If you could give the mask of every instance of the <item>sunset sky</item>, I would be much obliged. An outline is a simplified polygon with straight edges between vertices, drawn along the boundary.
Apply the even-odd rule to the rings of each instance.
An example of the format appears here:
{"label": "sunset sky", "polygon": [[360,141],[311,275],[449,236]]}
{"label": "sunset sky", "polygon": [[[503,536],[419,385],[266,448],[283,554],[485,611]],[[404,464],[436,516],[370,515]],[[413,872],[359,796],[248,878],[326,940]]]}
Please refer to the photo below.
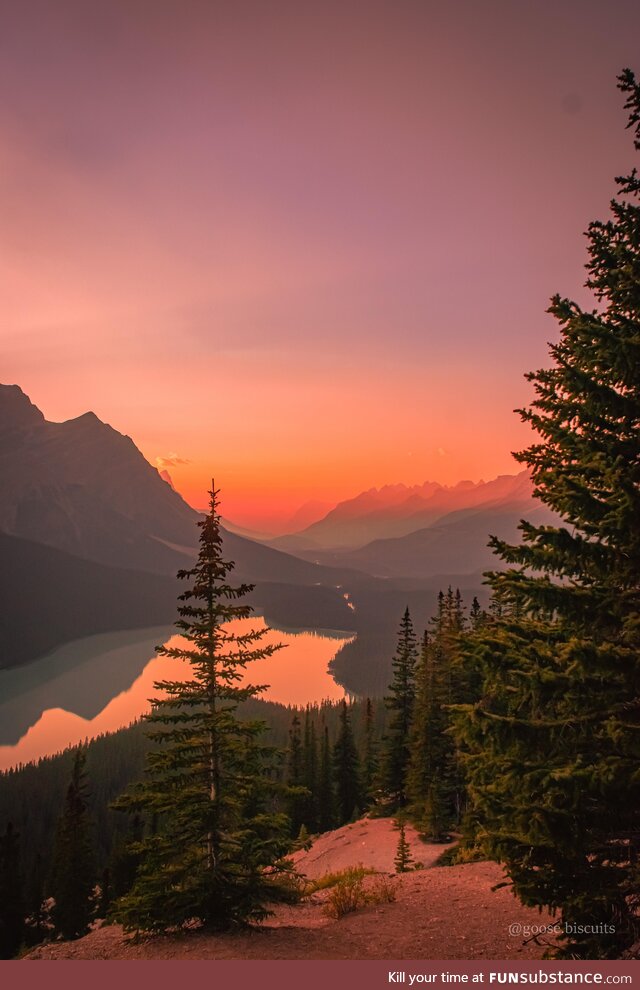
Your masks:
{"label": "sunset sky", "polygon": [[631,166],[634,151],[614,78],[626,64],[640,72],[640,4],[624,0],[393,2],[201,2],[197,0],[27,0],[4,4],[0,28],[0,381],[19,384],[51,421],[74,417],[89,409],[134,440],[150,462],[169,466],[176,488],[199,507],[212,473],[223,490],[223,514],[253,528],[276,526],[308,499],[338,500],[376,484],[487,478],[517,469],[509,454],[528,438],[512,410],[531,396],[522,374],[547,362],[546,342],[557,333],[544,308],[555,290],[581,299],[587,222],[606,213],[614,177]]}

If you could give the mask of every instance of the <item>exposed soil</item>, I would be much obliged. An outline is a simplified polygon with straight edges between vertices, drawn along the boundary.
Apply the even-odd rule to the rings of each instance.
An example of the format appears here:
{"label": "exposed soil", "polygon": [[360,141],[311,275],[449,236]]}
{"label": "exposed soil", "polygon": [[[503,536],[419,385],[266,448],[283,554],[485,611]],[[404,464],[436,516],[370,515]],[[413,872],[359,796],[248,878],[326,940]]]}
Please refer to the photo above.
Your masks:
{"label": "exposed soil", "polygon": [[[535,910],[522,907],[507,888],[491,889],[503,879],[500,867],[489,861],[442,868],[430,866],[445,847],[423,844],[413,829],[406,828],[412,854],[425,868],[394,877],[396,901],[368,906],[334,921],[323,910],[330,893],[322,890],[295,906],[278,906],[267,923],[250,931],[225,935],[205,935],[198,932],[128,941],[118,926],[102,926],[78,941],[44,944],[30,952],[28,959],[373,959],[486,959],[541,958],[546,946],[508,933],[510,924],[538,926],[551,920]],[[358,863],[391,874],[398,835],[389,819],[364,820],[320,837],[309,851],[296,854],[297,867],[313,879]]]}
{"label": "exposed soil", "polygon": [[[293,858],[297,868],[300,872],[312,879],[356,865],[362,865],[382,872],[395,873],[394,863],[399,835],[390,818],[369,819],[365,817],[354,823],[321,835],[314,842],[310,850],[295,854]],[[414,863],[429,868],[449,846],[422,842],[414,827],[406,824],[405,834]]]}

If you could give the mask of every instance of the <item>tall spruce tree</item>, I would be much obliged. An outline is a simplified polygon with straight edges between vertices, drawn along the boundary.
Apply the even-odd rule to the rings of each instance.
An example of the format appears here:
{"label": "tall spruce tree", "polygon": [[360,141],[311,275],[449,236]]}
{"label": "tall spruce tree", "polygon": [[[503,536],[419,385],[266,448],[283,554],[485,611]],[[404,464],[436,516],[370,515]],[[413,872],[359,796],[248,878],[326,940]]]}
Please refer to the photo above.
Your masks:
{"label": "tall spruce tree", "polygon": [[351,724],[349,709],[345,700],[341,705],[339,724],[339,729],[333,751],[333,761],[336,801],[336,808],[338,824],[342,825],[350,821],[362,806],[362,794],[361,790],[359,758]]}
{"label": "tall spruce tree", "polygon": [[287,751],[286,780],[289,790],[289,812],[291,835],[297,836],[301,826],[306,823],[306,817],[309,795],[305,788],[305,774],[304,753],[299,712],[294,711],[289,732],[289,741]]}
{"label": "tall spruce tree", "polygon": [[[467,751],[467,770],[477,824],[490,853],[505,865],[516,893],[527,904],[559,910],[568,928],[562,954],[583,958],[616,958],[640,936],[638,869],[635,853],[640,835],[640,242],[640,178],[635,170],[618,180],[609,220],[590,224],[588,231],[588,286],[596,296],[596,308],[587,310],[557,295],[549,308],[560,325],[560,341],[551,348],[554,366],[528,375],[537,393],[531,408],[520,412],[541,438],[517,456],[532,472],[536,496],[562,518],[559,525],[521,524],[522,543],[512,546],[494,538],[493,547],[510,568],[489,575],[497,605],[475,634],[472,664],[479,664],[483,679],[480,700],[457,715],[460,738]],[[627,69],[618,79],[635,134],[635,149],[640,151],[640,86]]]}
{"label": "tall spruce tree", "polygon": [[451,827],[460,823],[464,807],[465,795],[463,774],[451,730],[451,706],[475,697],[469,675],[462,662],[462,639],[465,627],[464,604],[460,592],[449,587],[446,593],[439,592],[437,611],[424,635],[420,660],[416,676],[416,699],[411,734],[411,756],[407,774],[407,790],[413,813],[425,835],[432,841],[439,842],[446,838]]}
{"label": "tall spruce tree", "polygon": [[129,891],[134,884],[137,871],[141,861],[140,845],[143,837],[143,823],[140,813],[134,813],[132,817],[125,835],[117,838],[112,849],[109,866],[112,892],[112,897],[116,899],[121,897]]}
{"label": "tall spruce tree", "polygon": [[323,723],[318,776],[318,825],[320,833],[333,829],[335,822],[335,798],[333,784],[333,772],[331,756],[331,749],[328,726]]}
{"label": "tall spruce tree", "polygon": [[378,751],[378,742],[374,714],[374,706],[371,698],[366,697],[363,716],[362,772],[362,790],[364,806],[368,808],[375,802],[377,781],[379,768]]}
{"label": "tall spruce tree", "polygon": [[55,932],[67,939],[77,938],[87,933],[94,913],[93,899],[95,880],[95,856],[92,827],[88,810],[87,784],[85,771],[86,755],[85,749],[81,747],[76,750],[62,815],[59,821],[54,842],[51,872],[48,887],[54,902],[51,912],[51,917]]}
{"label": "tall spruce tree", "polygon": [[392,661],[393,677],[385,702],[390,712],[387,733],[385,737],[381,771],[381,780],[382,786],[393,807],[403,807],[406,803],[406,776],[410,758],[410,736],[415,700],[415,673],[418,656],[416,639],[409,610],[407,606],[401,622],[396,653]]}
{"label": "tall spruce tree", "polygon": [[477,597],[474,596],[469,614],[470,626],[472,630],[476,629],[481,624],[485,617],[485,614],[481,608]]}
{"label": "tall spruce tree", "polygon": [[305,713],[303,750],[304,785],[307,790],[307,796],[305,804],[304,822],[310,833],[318,832],[318,751],[315,721],[311,707],[307,706]]}
{"label": "tall spruce tree", "polygon": [[289,821],[274,808],[277,787],[270,772],[271,750],[263,744],[264,723],[240,719],[237,706],[260,693],[264,687],[239,683],[248,664],[272,655],[278,646],[261,644],[265,629],[237,630],[232,623],[250,618],[251,606],[234,603],[252,589],[247,585],[232,586],[227,578],[234,565],[223,557],[217,491],[211,486],[209,514],[200,523],[199,555],[195,567],[178,573],[192,584],[180,597],[178,629],[184,641],[178,645],[158,648],[161,655],[185,661],[185,681],[163,681],[155,685],[165,696],[154,702],[148,719],[156,745],[147,758],[147,779],[119,802],[121,807],[142,811],[157,820],[157,829],[139,843],[142,860],[132,889],[117,903],[114,913],[127,930],[160,931],[195,920],[213,930],[264,918],[273,881],[281,868],[279,861],[289,844]]}
{"label": "tall spruce tree", "polygon": [[452,781],[451,776],[452,742],[447,733],[449,725],[449,715],[446,707],[449,701],[444,665],[445,657],[437,631],[432,639],[425,630],[417,676],[417,695],[411,733],[411,755],[407,775],[407,792],[412,812],[423,834],[433,842],[443,841],[451,825],[452,815]]}
{"label": "tall spruce tree", "polygon": [[454,593],[450,586],[443,600],[444,607],[439,613],[434,639],[439,656],[437,662],[440,674],[444,679],[445,691],[444,698],[447,708],[446,742],[453,824],[459,825],[464,815],[466,803],[466,791],[463,768],[453,737],[449,731],[452,723],[451,708],[454,704],[466,703],[477,697],[478,691],[477,677],[473,669],[466,667],[463,661],[463,637],[466,625],[464,604],[459,588]]}
{"label": "tall spruce tree", "polygon": [[25,902],[21,869],[20,838],[12,823],[8,821],[4,835],[0,836],[0,959],[11,959],[17,954],[23,941],[25,926]]}

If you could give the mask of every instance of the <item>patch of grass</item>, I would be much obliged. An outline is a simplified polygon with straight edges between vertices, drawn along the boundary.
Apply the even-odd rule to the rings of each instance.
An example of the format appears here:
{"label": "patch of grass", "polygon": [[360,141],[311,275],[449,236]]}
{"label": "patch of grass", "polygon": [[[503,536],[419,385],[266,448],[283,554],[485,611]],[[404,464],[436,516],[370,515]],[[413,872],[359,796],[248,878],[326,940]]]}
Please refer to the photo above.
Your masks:
{"label": "patch of grass", "polygon": [[347,879],[352,880],[357,877],[361,879],[376,872],[373,868],[368,867],[358,864],[357,866],[348,868],[344,870],[326,874],[319,878],[312,880],[307,880],[307,885],[305,893],[311,894],[334,887],[343,880]]}
{"label": "patch of grass", "polygon": [[395,902],[397,890],[397,882],[393,879],[387,876],[378,876],[365,895],[367,903],[374,904]]}
{"label": "patch of grass", "polygon": [[339,919],[345,915],[355,911],[366,903],[363,884],[364,880],[364,875],[361,870],[355,868],[345,870],[339,880],[331,887],[329,897],[324,909],[325,913],[335,919]]}
{"label": "patch of grass", "polygon": [[390,903],[396,900],[397,882],[386,876],[377,876],[374,882],[365,891],[364,884],[364,879],[367,873],[375,872],[361,867],[346,869],[337,881],[330,889],[329,897],[324,909],[325,913],[336,920],[365,906],[372,904]]}

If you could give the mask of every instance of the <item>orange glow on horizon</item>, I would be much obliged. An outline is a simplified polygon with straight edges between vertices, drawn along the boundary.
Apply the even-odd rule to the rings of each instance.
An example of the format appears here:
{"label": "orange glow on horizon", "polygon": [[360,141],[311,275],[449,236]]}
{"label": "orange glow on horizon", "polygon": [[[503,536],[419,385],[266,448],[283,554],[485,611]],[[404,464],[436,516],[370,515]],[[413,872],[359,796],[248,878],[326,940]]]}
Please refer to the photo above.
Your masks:
{"label": "orange glow on horizon", "polygon": [[106,376],[101,365],[86,366],[83,379],[74,379],[73,368],[63,368],[53,380],[48,366],[34,367],[32,357],[19,370],[16,380],[49,420],[56,422],[74,418],[89,409],[119,432],[130,436],[149,462],[167,470],[177,491],[196,509],[205,507],[212,474],[221,491],[223,516],[240,525],[263,532],[279,531],[302,504],[316,500],[332,505],[372,487],[403,483],[409,486],[431,481],[450,485],[462,480],[486,480],[521,470],[509,452],[524,448],[532,435],[511,410],[528,402],[529,392],[521,367],[456,368],[456,388],[452,388],[446,368],[423,369],[403,362],[390,377],[384,377],[382,356],[371,360],[370,372],[301,367],[301,356],[292,355],[265,378],[259,357],[246,354],[219,359],[219,382],[212,392],[207,368],[195,365],[184,371],[177,382],[175,373],[158,358],[143,377],[135,364],[120,367],[117,377]]}
{"label": "orange glow on horizon", "polygon": [[476,5],[407,4],[391,18],[385,5],[372,5],[365,20],[342,4],[297,5],[295,12],[254,2],[244,18],[230,5],[197,4],[189,17],[176,16],[172,5],[139,5],[112,0],[104,25],[80,4],[44,5],[36,19],[23,4],[11,5],[2,71],[11,100],[0,106],[3,226],[0,261],[5,277],[0,325],[2,380],[19,384],[50,421],[70,419],[90,410],[133,440],[151,463],[174,454],[173,483],[193,506],[203,506],[212,473],[222,490],[224,515],[249,529],[279,529],[309,499],[332,503],[383,484],[486,479],[519,470],[509,454],[526,446],[530,434],[512,411],[532,400],[525,373],[549,364],[547,341],[557,340],[558,327],[545,310],[556,291],[590,307],[594,302],[584,287],[584,231],[590,219],[605,217],[614,181],[634,155],[614,77],[627,60],[640,12],[615,25],[606,6],[593,4],[576,19],[533,4],[524,19],[502,16],[498,8],[478,18]]}

